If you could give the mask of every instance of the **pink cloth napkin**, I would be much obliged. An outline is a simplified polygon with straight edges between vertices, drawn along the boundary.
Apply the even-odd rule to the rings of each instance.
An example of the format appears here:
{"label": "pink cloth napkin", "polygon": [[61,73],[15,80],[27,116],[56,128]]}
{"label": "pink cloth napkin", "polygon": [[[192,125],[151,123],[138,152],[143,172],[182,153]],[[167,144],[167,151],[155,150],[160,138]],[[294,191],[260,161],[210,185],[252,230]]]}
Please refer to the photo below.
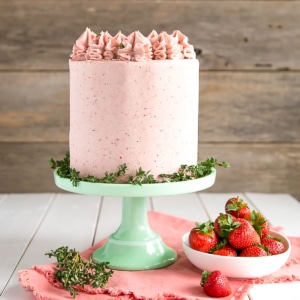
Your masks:
{"label": "pink cloth napkin", "polygon": [[[75,298],[79,300],[111,300],[116,299],[120,300],[139,299],[167,300],[171,299],[184,300],[195,300],[212,299],[205,294],[200,286],[201,275],[202,271],[193,266],[187,259],[183,251],[182,246],[181,238],[183,234],[191,230],[194,226],[194,221],[187,220],[156,212],[149,212],[149,222],[153,230],[159,233],[167,245],[171,247],[177,251],[178,257],[177,261],[173,264],[165,268],[153,270],[139,271],[119,271],[115,270],[113,275],[109,280],[107,288],[101,289],[102,288],[94,289],[88,286]],[[23,287],[31,290],[36,298],[40,300],[61,300],[72,299],[68,291],[62,289],[60,283],[56,281],[54,276],[55,264],[34,266],[28,270],[23,270],[19,271],[19,279]],[[248,280],[230,280],[233,290],[233,294],[223,299],[239,300],[244,298],[247,292],[255,284],[286,282],[300,280],[300,237],[289,237],[292,244],[292,251],[288,262],[278,271],[270,275],[263,278]],[[82,253],[82,256],[86,258],[90,257],[94,250],[98,248],[105,243],[105,239]]]}

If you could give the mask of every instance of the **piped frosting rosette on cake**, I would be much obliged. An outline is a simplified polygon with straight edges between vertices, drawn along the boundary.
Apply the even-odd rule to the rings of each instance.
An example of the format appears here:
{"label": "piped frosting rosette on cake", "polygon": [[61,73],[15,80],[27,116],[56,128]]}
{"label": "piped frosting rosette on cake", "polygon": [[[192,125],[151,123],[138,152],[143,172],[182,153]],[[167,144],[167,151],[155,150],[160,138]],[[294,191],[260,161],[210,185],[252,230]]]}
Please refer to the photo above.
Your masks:
{"label": "piped frosting rosette on cake", "polygon": [[88,28],[87,28],[78,39],[73,47],[71,59],[75,61],[88,60],[93,60],[97,61],[102,60],[118,60],[131,61],[156,60],[161,60],[170,59],[174,60],[179,59],[193,59],[196,57],[194,47],[188,42],[188,38],[178,30],[176,30],[171,34],[169,34],[164,31],[158,34],[154,29],[146,38],[141,32],[137,31],[133,32],[127,36],[120,31],[114,36],[110,35],[107,31],[97,34]]}

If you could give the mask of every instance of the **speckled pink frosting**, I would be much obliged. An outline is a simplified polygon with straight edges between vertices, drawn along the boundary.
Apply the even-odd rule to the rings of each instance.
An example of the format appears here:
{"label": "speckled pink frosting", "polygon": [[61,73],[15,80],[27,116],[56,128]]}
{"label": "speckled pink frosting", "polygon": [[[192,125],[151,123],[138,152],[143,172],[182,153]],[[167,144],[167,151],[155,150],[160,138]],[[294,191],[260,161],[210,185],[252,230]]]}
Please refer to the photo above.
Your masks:
{"label": "speckled pink frosting", "polygon": [[86,31],[84,39],[81,35],[80,40],[84,40],[84,50],[78,51],[79,42],[74,46],[72,57],[69,62],[70,72],[70,166],[80,171],[81,176],[93,175],[102,178],[106,172],[115,172],[120,164],[126,163],[128,168],[126,173],[134,175],[139,168],[148,171],[156,177],[162,173],[172,173],[177,171],[181,164],[196,164],[198,148],[198,109],[199,87],[199,62],[196,58],[184,59],[183,55],[180,59],[154,59],[146,58],[143,54],[144,59],[137,59],[136,51],[130,52],[130,59],[117,59],[123,55],[116,54],[116,59],[91,59],[90,42],[95,35],[90,31]]}

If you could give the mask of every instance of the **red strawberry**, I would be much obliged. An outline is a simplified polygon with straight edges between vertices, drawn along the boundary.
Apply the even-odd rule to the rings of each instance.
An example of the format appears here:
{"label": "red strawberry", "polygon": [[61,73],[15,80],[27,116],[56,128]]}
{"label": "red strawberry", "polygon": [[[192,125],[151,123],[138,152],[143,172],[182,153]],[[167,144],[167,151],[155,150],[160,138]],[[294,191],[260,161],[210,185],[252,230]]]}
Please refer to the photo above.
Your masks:
{"label": "red strawberry", "polygon": [[270,230],[270,224],[268,220],[259,212],[254,210],[252,210],[251,213],[244,217],[251,223],[251,224],[257,232],[261,238],[269,234]]}
{"label": "red strawberry", "polygon": [[225,209],[226,213],[233,215],[233,216],[238,218],[242,218],[246,215],[251,211],[246,202],[244,202],[244,200],[238,196],[234,198],[231,198],[227,201],[225,205]]}
{"label": "red strawberry", "polygon": [[226,238],[233,229],[234,228],[239,226],[239,222],[235,222],[235,217],[234,217],[230,214],[226,214],[220,213],[218,217],[215,219],[214,224],[214,229],[217,235],[221,237]]}
{"label": "red strawberry", "polygon": [[192,248],[199,251],[208,253],[211,249],[215,247],[218,241],[216,233],[214,231],[213,222],[209,221],[206,222],[201,224],[197,223],[196,222],[196,227],[191,230],[189,236],[189,243]]}
{"label": "red strawberry", "polygon": [[237,252],[236,251],[233,247],[228,244],[226,240],[219,242],[216,247],[211,250],[210,252],[215,255],[230,256],[237,256]]}
{"label": "red strawberry", "polygon": [[228,296],[232,293],[232,289],[229,281],[227,277],[223,275],[220,271],[216,270],[211,272],[203,271],[200,285],[202,286],[204,291],[208,296],[215,297],[224,297]]}
{"label": "red strawberry", "polygon": [[266,247],[271,255],[281,254],[281,253],[285,252],[285,247],[281,240],[281,239],[276,238],[269,235],[267,235],[261,239],[261,243]]}
{"label": "red strawberry", "polygon": [[254,244],[259,244],[260,242],[260,238],[258,234],[252,226],[247,220],[241,218],[237,218],[236,221],[240,223],[240,226],[234,229],[231,232],[228,237],[228,243],[236,249],[242,249],[253,245]]}
{"label": "red strawberry", "polygon": [[253,245],[243,249],[240,253],[239,256],[244,257],[255,257],[268,256],[268,254],[266,250],[263,248],[265,247],[259,244],[254,244],[256,245]]}

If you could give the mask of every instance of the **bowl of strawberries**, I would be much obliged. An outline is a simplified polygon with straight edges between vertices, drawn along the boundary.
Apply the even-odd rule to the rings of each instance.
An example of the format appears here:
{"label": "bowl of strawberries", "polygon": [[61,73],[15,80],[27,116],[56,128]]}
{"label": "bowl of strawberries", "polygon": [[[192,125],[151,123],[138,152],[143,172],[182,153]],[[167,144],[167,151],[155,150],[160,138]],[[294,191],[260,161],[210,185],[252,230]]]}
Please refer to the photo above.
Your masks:
{"label": "bowl of strawberries", "polygon": [[211,271],[216,269],[222,272],[225,276],[233,278],[256,278],[268,275],[280,269],[287,261],[291,251],[291,244],[287,237],[280,233],[270,229],[269,221],[259,212],[255,210],[251,210],[246,202],[241,197],[235,197],[228,200],[225,204],[225,212],[220,214],[214,221],[209,220],[203,223],[196,223],[194,228],[182,236],[182,241],[183,249],[189,261],[199,269]]}

